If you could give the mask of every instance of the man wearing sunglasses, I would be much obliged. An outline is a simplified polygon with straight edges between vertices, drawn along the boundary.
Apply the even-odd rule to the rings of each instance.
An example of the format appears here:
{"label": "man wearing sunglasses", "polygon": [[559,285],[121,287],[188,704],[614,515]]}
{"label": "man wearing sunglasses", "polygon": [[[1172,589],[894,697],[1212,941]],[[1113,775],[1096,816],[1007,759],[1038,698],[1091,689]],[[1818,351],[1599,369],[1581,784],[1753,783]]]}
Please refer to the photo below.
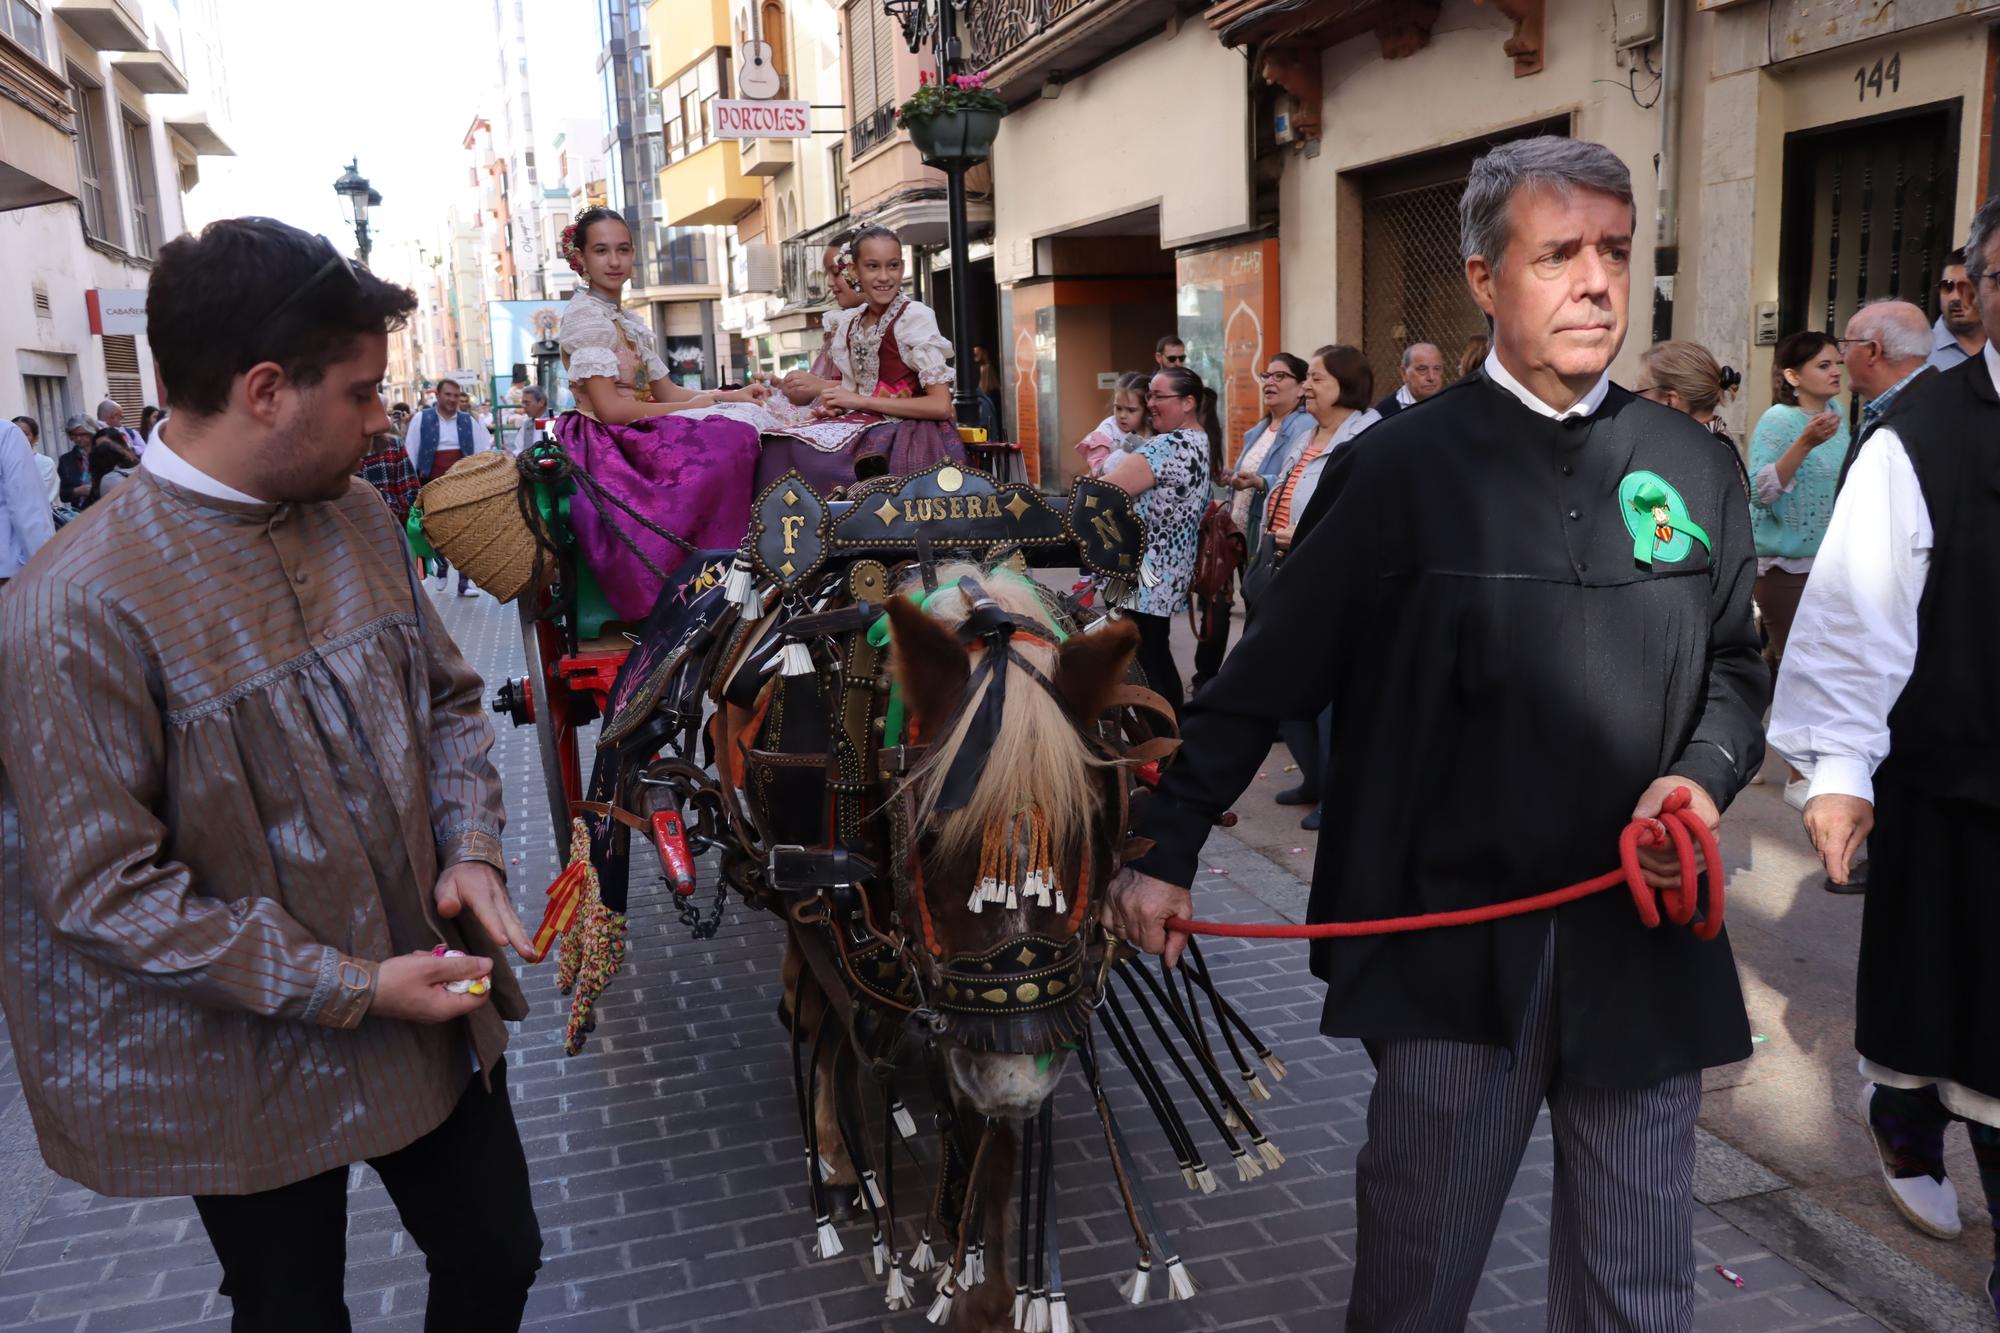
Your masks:
{"label": "man wearing sunglasses", "polygon": [[1933,328],[1933,349],[1928,364],[1942,372],[1979,355],[1988,340],[1979,313],[1978,295],[1967,272],[1966,251],[1953,250],[1947,257],[1939,284],[1940,314]]}
{"label": "man wearing sunglasses", "polygon": [[266,219],[232,219],[163,247],[150,278],[146,315],[174,424],[90,521],[28,562],[0,607],[0,967],[0,1001],[45,1160],[62,1175],[115,1197],[194,1196],[240,1330],[332,1333],[349,1327],[343,1296],[347,1184],[352,1163],[371,1162],[428,1262],[430,1328],[517,1329],[542,1246],[500,1056],[526,1002],[501,953],[531,951],[503,881],[501,790],[480,685],[414,581],[401,528],[355,468],[390,426],[378,393],[389,334],[416,305],[411,293],[355,268],[323,239]]}
{"label": "man wearing sunglasses", "polygon": [[1164,335],[1157,341],[1155,356],[1157,369],[1186,365],[1187,360],[1187,351],[1184,343],[1177,335]]}

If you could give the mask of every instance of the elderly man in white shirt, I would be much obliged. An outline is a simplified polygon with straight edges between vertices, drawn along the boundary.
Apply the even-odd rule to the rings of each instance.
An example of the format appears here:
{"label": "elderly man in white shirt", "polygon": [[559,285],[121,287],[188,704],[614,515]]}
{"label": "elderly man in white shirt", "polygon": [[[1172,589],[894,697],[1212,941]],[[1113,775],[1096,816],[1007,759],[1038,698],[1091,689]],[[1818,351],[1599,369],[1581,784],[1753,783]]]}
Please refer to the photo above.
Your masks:
{"label": "elderly man in white shirt", "polygon": [[[2000,969],[1991,965],[2000,934],[2000,895],[1993,890],[2000,859],[2000,627],[1992,613],[1993,590],[2000,587],[2000,355],[1989,340],[1978,355],[1912,389],[1864,444],[1840,495],[1794,623],[1771,717],[1769,739],[1809,780],[1804,822],[1832,880],[1843,882],[1864,839],[1870,846],[1871,885],[1864,916],[1856,1003],[1862,1111],[1874,1132],[1892,1202],[1917,1228],[1948,1239],[1961,1228],[1955,1188],[1945,1173],[1942,1137],[1954,1117],[1966,1121],[2000,1240]],[[1966,253],[1984,328],[2000,334],[2000,196],[1976,215]],[[2000,1304],[2000,1266],[1987,1287]]]}

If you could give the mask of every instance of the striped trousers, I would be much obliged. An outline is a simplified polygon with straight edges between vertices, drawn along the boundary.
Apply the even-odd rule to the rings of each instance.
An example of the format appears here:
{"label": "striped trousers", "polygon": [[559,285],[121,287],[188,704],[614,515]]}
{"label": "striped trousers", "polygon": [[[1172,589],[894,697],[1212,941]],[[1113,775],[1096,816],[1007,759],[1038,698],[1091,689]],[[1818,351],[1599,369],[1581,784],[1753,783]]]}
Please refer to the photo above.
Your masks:
{"label": "striped trousers", "polygon": [[1346,1328],[1361,1333],[1453,1333],[1464,1328],[1502,1210],[1543,1103],[1549,1106],[1555,1149],[1548,1253],[1548,1327],[1558,1333],[1683,1333],[1691,1328],[1694,1304],[1693,1201],[1694,1129],[1702,1087],[1693,1071],[1641,1089],[1610,1089],[1577,1084],[1566,1077],[1559,1058],[1552,928],[1514,1054],[1495,1046],[1427,1039],[1370,1043],[1378,1074],[1368,1109],[1368,1141],[1357,1162],[1358,1253]]}

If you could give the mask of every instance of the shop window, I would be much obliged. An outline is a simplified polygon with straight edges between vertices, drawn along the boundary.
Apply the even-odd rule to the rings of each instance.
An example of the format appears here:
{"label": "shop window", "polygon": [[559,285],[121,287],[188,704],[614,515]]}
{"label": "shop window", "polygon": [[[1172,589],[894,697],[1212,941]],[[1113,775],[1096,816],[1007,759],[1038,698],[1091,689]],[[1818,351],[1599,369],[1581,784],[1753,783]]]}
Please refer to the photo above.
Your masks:
{"label": "shop window", "polygon": [[1402,349],[1418,341],[1438,345],[1448,366],[1454,366],[1468,337],[1487,332],[1486,319],[1473,300],[1465,280],[1460,235],[1459,205],[1471,164],[1494,144],[1537,135],[1570,133],[1567,118],[1532,125],[1416,157],[1362,175],[1362,348],[1373,371],[1377,397],[1399,385]]}

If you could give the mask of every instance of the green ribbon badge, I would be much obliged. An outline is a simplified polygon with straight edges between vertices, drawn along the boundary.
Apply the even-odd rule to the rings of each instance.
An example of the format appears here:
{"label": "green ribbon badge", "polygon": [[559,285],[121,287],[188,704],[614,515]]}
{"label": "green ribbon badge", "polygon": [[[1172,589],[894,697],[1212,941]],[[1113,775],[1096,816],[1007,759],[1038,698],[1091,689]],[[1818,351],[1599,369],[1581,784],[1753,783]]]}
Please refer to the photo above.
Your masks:
{"label": "green ribbon badge", "polygon": [[1654,472],[1641,470],[1627,475],[1620,483],[1618,494],[1621,514],[1634,541],[1633,552],[1635,561],[1649,567],[1656,562],[1677,562],[1689,556],[1694,541],[1699,541],[1705,550],[1712,551],[1712,543],[1704,530],[1694,522],[1681,495],[1671,484]]}

